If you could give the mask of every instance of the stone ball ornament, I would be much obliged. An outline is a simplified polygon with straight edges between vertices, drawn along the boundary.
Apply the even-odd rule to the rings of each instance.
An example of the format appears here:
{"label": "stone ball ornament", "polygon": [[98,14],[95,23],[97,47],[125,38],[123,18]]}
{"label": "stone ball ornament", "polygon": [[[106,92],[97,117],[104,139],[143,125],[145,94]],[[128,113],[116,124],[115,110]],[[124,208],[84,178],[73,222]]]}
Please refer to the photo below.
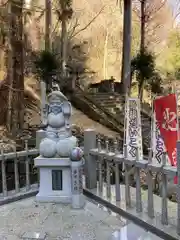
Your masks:
{"label": "stone ball ornament", "polygon": [[40,155],[44,157],[49,158],[55,157],[56,153],[56,142],[53,140],[49,138],[46,138],[42,140],[39,147]]}
{"label": "stone ball ornament", "polygon": [[69,137],[62,139],[59,140],[56,145],[56,149],[58,156],[63,157],[69,157],[73,148],[75,148],[77,145],[77,138],[73,136]]}
{"label": "stone ball ornament", "polygon": [[70,154],[70,157],[71,161],[80,161],[83,157],[84,154],[81,148],[77,147],[73,148]]}

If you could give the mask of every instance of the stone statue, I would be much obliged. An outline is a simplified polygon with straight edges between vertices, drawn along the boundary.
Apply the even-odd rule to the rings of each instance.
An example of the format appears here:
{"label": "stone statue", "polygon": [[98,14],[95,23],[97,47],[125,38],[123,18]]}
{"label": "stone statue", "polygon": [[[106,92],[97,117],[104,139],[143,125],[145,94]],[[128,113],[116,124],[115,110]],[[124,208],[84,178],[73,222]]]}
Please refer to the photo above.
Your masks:
{"label": "stone statue", "polygon": [[69,157],[70,154],[73,148],[77,146],[77,139],[73,136],[72,135],[70,122],[70,118],[72,113],[72,109],[71,104],[61,91],[54,91],[48,95],[47,100],[48,102],[44,110],[44,117],[43,121],[46,126],[46,138],[41,141],[40,146],[40,153],[42,157],[52,158],[55,157]]}

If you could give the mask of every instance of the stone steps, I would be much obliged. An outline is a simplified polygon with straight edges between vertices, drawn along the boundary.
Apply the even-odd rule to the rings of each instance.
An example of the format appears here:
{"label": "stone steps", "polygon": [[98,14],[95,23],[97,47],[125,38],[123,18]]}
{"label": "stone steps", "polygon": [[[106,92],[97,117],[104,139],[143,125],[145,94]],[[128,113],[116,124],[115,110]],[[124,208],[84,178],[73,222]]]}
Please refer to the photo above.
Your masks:
{"label": "stone steps", "polygon": [[[119,95],[112,95],[111,93],[107,93],[101,94],[97,93],[99,94],[91,94],[91,96],[96,102],[96,103],[101,105],[102,106],[111,113],[115,115],[115,117],[122,123],[120,124],[124,124],[124,97],[123,97]],[[143,137],[143,141],[147,147],[150,143],[150,120],[146,114],[142,112],[141,113],[142,132]]]}
{"label": "stone steps", "polygon": [[89,97],[90,95],[83,92],[79,93],[77,93],[72,96],[71,99],[72,102],[75,107],[77,107],[90,117],[92,119],[106,126],[107,127],[109,127],[114,131],[118,132],[123,138],[123,131],[124,133],[123,124],[119,124],[119,123],[114,116],[115,116],[114,111],[113,114],[110,114],[110,111],[104,111],[106,110],[104,106],[103,108],[102,105],[97,103],[97,102],[95,99],[95,97]]}
{"label": "stone steps", "polygon": [[114,107],[117,106],[121,106],[122,104],[122,102],[121,101],[113,100],[97,100],[95,99],[98,104],[104,105],[107,106],[105,105]]}
{"label": "stone steps", "polygon": [[105,100],[103,101],[112,101],[116,100],[120,102],[122,102],[123,98],[120,96],[106,95],[100,95],[100,97],[97,93],[97,95],[91,95],[93,94],[89,95],[89,97],[93,97],[94,99],[94,96],[97,101]]}

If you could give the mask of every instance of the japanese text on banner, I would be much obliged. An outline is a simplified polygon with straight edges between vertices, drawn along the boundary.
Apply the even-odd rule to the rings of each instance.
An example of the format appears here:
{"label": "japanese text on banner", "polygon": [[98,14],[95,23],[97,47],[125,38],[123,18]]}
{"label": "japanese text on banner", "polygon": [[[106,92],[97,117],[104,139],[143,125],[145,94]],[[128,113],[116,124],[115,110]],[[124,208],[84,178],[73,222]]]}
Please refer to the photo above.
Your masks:
{"label": "japanese text on banner", "polygon": [[178,130],[177,125],[177,107],[176,98],[175,94],[170,94],[170,95],[156,99],[154,101],[154,107],[160,133],[164,141],[164,144],[167,150],[167,153],[172,166],[176,166],[177,162],[176,157],[176,146]]}
{"label": "japanese text on banner", "polygon": [[141,159],[142,151],[142,139],[140,119],[140,105],[138,104],[139,99],[135,98],[128,98],[127,101],[127,115],[126,122],[127,120],[126,127],[126,136],[127,152],[128,156],[127,157],[131,159],[136,160],[136,150],[138,146],[140,154],[139,156]]}

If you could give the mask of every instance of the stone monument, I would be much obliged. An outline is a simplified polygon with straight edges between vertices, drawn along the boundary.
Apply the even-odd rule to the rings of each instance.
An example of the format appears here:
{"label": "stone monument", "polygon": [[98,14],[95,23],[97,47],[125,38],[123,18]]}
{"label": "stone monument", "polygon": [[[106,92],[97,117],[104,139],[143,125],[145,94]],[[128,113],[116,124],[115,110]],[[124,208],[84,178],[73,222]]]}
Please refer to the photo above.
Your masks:
{"label": "stone monument", "polygon": [[39,146],[40,156],[35,159],[35,166],[39,168],[40,172],[40,183],[39,192],[36,197],[37,201],[46,202],[52,202],[71,203],[72,199],[71,174],[71,161],[70,157],[72,154],[74,148],[77,147],[77,141],[76,137],[72,136],[70,121],[71,113],[71,104],[63,93],[59,91],[54,91],[47,96],[47,101],[46,108],[44,111],[44,117],[43,122],[46,126],[45,135],[47,136],[43,139],[42,139]]}

